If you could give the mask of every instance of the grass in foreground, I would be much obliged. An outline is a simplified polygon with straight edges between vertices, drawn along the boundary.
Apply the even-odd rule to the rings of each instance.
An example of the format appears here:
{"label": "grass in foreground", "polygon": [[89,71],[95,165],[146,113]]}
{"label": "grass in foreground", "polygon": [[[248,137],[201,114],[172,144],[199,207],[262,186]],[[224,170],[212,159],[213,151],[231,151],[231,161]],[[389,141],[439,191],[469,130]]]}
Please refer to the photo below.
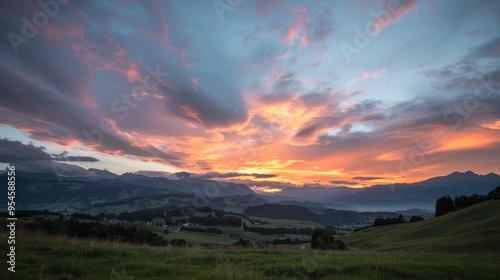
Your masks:
{"label": "grass in foreground", "polygon": [[[481,254],[451,254],[435,253],[431,254],[403,252],[380,253],[340,252],[316,252],[305,250],[285,248],[263,249],[214,249],[135,246],[121,243],[78,240],[20,231],[17,236],[16,253],[16,274],[8,272],[4,263],[4,279],[187,279],[411,279],[496,279],[500,273],[500,255],[491,253]],[[6,236],[2,232],[2,240]]]}

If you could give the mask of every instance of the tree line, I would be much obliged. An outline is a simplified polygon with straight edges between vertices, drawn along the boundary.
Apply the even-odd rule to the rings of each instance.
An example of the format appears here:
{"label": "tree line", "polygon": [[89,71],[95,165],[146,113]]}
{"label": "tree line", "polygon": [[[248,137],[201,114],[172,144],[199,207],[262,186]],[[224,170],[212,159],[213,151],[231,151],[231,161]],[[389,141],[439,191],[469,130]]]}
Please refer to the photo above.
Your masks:
{"label": "tree line", "polygon": [[127,227],[117,224],[104,225],[98,222],[82,222],[76,219],[71,218],[67,220],[60,219],[54,220],[44,219],[40,217],[33,222],[27,223],[23,223],[23,228],[32,231],[41,231],[50,234],[61,235],[65,235],[69,237],[85,239],[90,238],[101,240],[105,240],[132,243],[135,244],[148,244],[154,246],[165,246],[169,243],[165,239],[152,231],[144,229],[139,229],[135,227]]}
{"label": "tree line", "polygon": [[194,223],[196,223],[205,226],[229,226],[240,227],[242,222],[242,219],[238,217],[231,216],[219,217],[215,217],[209,214],[209,215],[205,217],[197,216],[192,216],[189,218],[189,222]]}
{"label": "tree line", "polygon": [[[372,226],[377,226],[388,225],[392,224],[407,223],[401,213],[397,218],[376,218]],[[409,220],[410,223],[416,222],[424,220],[424,218],[418,215],[412,215],[410,219]]]}
{"label": "tree line", "polygon": [[222,234],[223,232],[222,230],[215,228],[207,228],[207,229],[195,227],[186,227],[182,226],[180,229],[180,230],[185,231],[200,232],[205,233],[209,233]]}
{"label": "tree line", "polygon": [[465,195],[459,196],[455,196],[453,199],[450,195],[443,196],[437,199],[435,209],[435,217],[440,216],[445,214],[451,212],[483,202],[488,200],[495,199],[500,199],[500,185],[486,195],[473,194],[470,196]]}
{"label": "tree line", "polygon": [[243,223],[243,227],[244,231],[255,232],[263,235],[276,234],[312,234],[313,230],[312,228],[286,228],[280,227],[276,228],[264,227],[250,227],[246,226],[246,223]]}

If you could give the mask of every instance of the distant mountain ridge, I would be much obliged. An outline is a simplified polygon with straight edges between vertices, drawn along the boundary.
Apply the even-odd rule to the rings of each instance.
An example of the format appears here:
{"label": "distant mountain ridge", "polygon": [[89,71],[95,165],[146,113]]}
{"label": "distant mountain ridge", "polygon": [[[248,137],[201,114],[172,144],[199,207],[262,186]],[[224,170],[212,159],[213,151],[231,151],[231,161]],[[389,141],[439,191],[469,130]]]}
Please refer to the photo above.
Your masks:
{"label": "distant mountain ridge", "polygon": [[[230,196],[240,196],[251,195],[258,197],[249,187],[243,184],[196,179],[186,179],[172,180],[162,177],[151,177],[130,173],[126,173],[122,175],[117,175],[110,172],[99,170],[91,170],[95,176],[83,177],[58,176],[52,173],[34,173],[20,172],[16,173],[16,209],[38,209],[80,211],[91,208],[96,204],[117,202],[124,199],[173,194],[184,194],[198,197],[202,199]],[[0,180],[6,182],[7,172],[0,175]],[[6,201],[0,205],[5,208]]]}
{"label": "distant mountain ridge", "polygon": [[301,188],[288,187],[279,192],[272,194],[266,194],[266,200],[273,201],[272,196],[287,197],[287,200],[295,199],[301,201],[305,201],[318,202],[325,206],[339,209],[367,211],[375,210],[382,211],[393,211],[406,209],[416,207],[425,209],[429,211],[434,211],[435,202],[438,197],[445,195],[470,195],[474,193],[485,194],[500,184],[500,176],[494,173],[490,173],[485,175],[479,175],[467,170],[467,172],[454,172],[448,175],[431,178],[420,182],[410,183],[401,183],[382,185],[374,185],[370,187],[360,188],[338,187],[327,188],[325,187],[313,187],[305,186]]}
{"label": "distant mountain ridge", "polygon": [[351,195],[340,197],[331,196],[327,201],[331,203],[340,203],[350,205],[358,208],[362,210],[371,209],[387,210],[388,211],[404,209],[411,207],[417,207],[433,211],[435,205],[436,199],[444,195],[457,196],[461,195],[482,194],[486,194],[500,184],[500,176],[496,174],[492,173],[481,175],[468,171],[463,173],[459,172],[454,172],[448,175],[431,178],[420,182],[412,183],[404,183],[384,185],[375,185],[371,187],[362,189],[362,191]]}
{"label": "distant mountain ridge", "polygon": [[[304,206],[308,209],[318,213],[325,208],[334,208],[338,210],[371,211],[396,211],[412,208],[421,208],[433,212],[436,199],[444,195],[470,195],[474,193],[485,194],[500,184],[500,176],[493,173],[479,175],[472,172],[454,172],[445,176],[434,177],[420,182],[380,185],[364,188],[335,187],[331,188],[305,186],[301,188],[288,187],[277,193],[273,194],[258,195],[245,184],[215,181],[196,178],[171,176],[170,178],[149,176],[133,173],[118,175],[106,170],[92,169],[84,170],[93,175],[83,177],[80,173],[73,175],[58,176],[53,173],[34,173],[20,172],[16,173],[16,179],[18,183],[16,207],[27,209],[39,209],[79,211],[91,207],[96,204],[112,203],[132,198],[153,197],[159,195],[179,194],[205,198],[248,196],[254,197],[260,204],[270,202],[283,205],[293,205]],[[245,206],[258,204],[254,201],[248,201],[234,206],[234,211],[243,211]],[[0,173],[0,178],[6,179],[7,173]],[[147,206],[149,202],[142,204],[134,204],[134,208],[143,205]],[[5,201],[0,206],[7,206]]]}

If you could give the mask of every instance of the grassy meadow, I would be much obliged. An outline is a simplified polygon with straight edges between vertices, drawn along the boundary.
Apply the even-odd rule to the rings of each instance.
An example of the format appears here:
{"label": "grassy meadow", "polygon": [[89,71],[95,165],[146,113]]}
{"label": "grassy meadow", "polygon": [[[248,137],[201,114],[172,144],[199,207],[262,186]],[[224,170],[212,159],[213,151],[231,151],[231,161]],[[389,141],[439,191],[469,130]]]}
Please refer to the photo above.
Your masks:
{"label": "grassy meadow", "polygon": [[[268,246],[249,248],[240,248],[232,246],[205,248],[198,244],[229,244],[229,234],[240,234],[244,238],[256,241],[275,237],[242,231],[240,227],[221,227],[225,234],[217,234],[181,231],[171,228],[169,234],[163,236],[168,239],[183,238],[194,244],[191,248],[157,247],[107,241],[85,240],[45,234],[18,228],[16,234],[16,273],[8,272],[6,263],[1,279],[112,279],[116,280],[149,279],[295,279],[468,279],[500,279],[500,203],[496,201],[489,201],[438,217],[418,222],[374,227],[350,234],[334,237],[343,240],[350,250],[344,251],[316,251],[300,248],[309,244],[286,246]],[[7,235],[5,223],[1,222],[0,238],[6,241],[2,244],[3,252],[7,251]],[[149,225],[140,225],[161,234],[162,228]],[[32,218],[24,218],[18,223],[29,222]],[[280,221],[286,225],[293,221]],[[283,235],[282,238],[294,236]]]}
{"label": "grassy meadow", "polygon": [[5,267],[3,279],[168,279],[392,279],[497,279],[500,274],[500,255],[492,252],[464,254],[411,252],[375,252],[353,251],[318,252],[287,247],[274,247],[267,249],[249,248],[205,249],[198,247],[188,248],[154,247],[111,242],[102,242],[91,240],[78,240],[32,232],[19,232],[16,247],[16,273],[7,272]]}

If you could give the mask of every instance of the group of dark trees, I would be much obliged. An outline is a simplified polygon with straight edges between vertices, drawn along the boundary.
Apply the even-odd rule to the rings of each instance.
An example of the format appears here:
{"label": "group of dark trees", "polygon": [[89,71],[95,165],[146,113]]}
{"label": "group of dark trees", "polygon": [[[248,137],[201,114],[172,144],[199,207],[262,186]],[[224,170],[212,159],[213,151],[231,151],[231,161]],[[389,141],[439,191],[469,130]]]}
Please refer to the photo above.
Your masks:
{"label": "group of dark trees", "polygon": [[258,224],[263,225],[270,224],[269,222],[260,220],[261,219],[252,219],[248,218],[248,219],[252,225]]}
{"label": "group of dark trees", "polygon": [[500,185],[486,195],[473,194],[470,196],[463,195],[461,196],[456,196],[453,200],[449,195],[438,198],[436,202],[435,213],[435,217],[451,212],[470,206],[489,200],[494,199],[500,199]]}
{"label": "group of dark trees", "polygon": [[241,226],[242,219],[239,217],[231,216],[215,217],[209,214],[209,215],[205,217],[197,216],[193,216],[189,218],[189,222],[194,223],[196,223],[205,226],[232,226],[237,227]]}
{"label": "group of dark trees", "polygon": [[411,223],[420,221],[424,220],[424,218],[420,216],[416,215],[412,215],[412,216],[409,221]]}
{"label": "group of dark trees", "polygon": [[[400,215],[396,218],[376,218],[372,226],[378,226],[394,224],[407,223],[401,213]],[[416,222],[424,220],[424,218],[420,216],[416,215],[412,215],[410,219],[409,220],[410,223]]]}
{"label": "group of dark trees", "polygon": [[298,238],[297,238],[293,240],[291,238],[287,238],[283,239],[274,239],[272,242],[266,241],[267,244],[276,245],[284,245],[297,244],[301,244],[310,242],[310,240],[301,240]]}
{"label": "group of dark trees", "polygon": [[181,230],[186,231],[198,232],[209,233],[222,234],[223,232],[222,230],[215,228],[206,228],[208,229],[193,227],[186,227],[182,226],[181,229]]}
{"label": "group of dark trees", "polygon": [[102,216],[98,215],[93,215],[86,213],[74,213],[70,216],[76,219],[85,220],[89,220],[100,221],[102,218]]}
{"label": "group of dark trees", "polygon": [[254,232],[265,235],[268,234],[312,234],[313,231],[312,228],[285,228],[281,227],[277,228],[265,227],[249,227],[244,223],[243,222],[243,227],[244,231]]}
{"label": "group of dark trees", "polygon": [[176,247],[184,247],[191,246],[191,244],[190,244],[184,239],[172,239],[170,243],[171,246]]}
{"label": "group of dark trees", "polygon": [[275,239],[271,242],[270,243],[270,244],[275,245],[283,245],[292,244],[292,240],[289,238],[285,238],[287,239]]}
{"label": "group of dark trees", "polygon": [[242,247],[247,247],[251,246],[251,244],[249,240],[247,240],[240,238],[237,242],[232,245]]}
{"label": "group of dark trees", "polygon": [[[45,216],[50,215],[63,217],[61,216],[63,215],[57,212],[53,212],[48,210],[17,210],[15,213],[16,217],[19,218],[29,217],[38,216]],[[8,212],[0,212],[0,217],[9,217]]]}
{"label": "group of dark trees", "polygon": [[374,221],[373,226],[377,226],[394,224],[405,223],[405,221],[402,215],[400,213],[399,216],[396,218],[376,218]]}
{"label": "group of dark trees", "polygon": [[138,229],[135,227],[127,227],[117,224],[104,225],[98,222],[82,222],[73,218],[66,220],[61,219],[53,220],[40,218],[36,218],[34,222],[24,224],[24,228],[29,230],[46,232],[46,233],[59,235],[63,234],[69,237],[80,238],[92,238],[102,240],[106,240],[132,243],[137,244],[147,244],[155,246],[165,246],[169,243],[157,234],[145,229]]}
{"label": "group of dark trees", "polygon": [[340,240],[335,240],[331,231],[325,229],[315,228],[312,234],[311,241],[311,248],[313,249],[332,250],[345,250],[346,247],[344,243]]}

